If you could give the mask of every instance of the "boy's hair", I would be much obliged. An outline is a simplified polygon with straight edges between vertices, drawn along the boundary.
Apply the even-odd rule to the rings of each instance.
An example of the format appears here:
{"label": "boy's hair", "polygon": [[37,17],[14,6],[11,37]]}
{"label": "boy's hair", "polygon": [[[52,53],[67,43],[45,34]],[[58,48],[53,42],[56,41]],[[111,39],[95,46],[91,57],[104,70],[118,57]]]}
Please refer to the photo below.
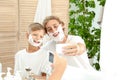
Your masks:
{"label": "boy's hair", "polygon": [[31,23],[28,27],[28,32],[30,33],[32,31],[40,30],[44,30],[45,31],[44,27],[39,23]]}

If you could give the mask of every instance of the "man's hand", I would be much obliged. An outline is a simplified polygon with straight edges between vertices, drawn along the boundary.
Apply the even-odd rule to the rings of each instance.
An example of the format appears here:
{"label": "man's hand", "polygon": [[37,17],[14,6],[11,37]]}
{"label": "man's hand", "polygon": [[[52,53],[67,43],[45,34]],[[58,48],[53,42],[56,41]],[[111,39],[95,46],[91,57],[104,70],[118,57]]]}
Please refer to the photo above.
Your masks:
{"label": "man's hand", "polygon": [[54,62],[52,66],[53,67],[53,71],[48,80],[61,80],[63,74],[66,68],[67,63],[65,59],[65,58],[58,56],[55,52],[54,57]]}
{"label": "man's hand", "polygon": [[69,44],[63,47],[62,49],[64,54],[70,56],[80,55],[85,52],[86,48],[84,44],[78,43],[77,44],[73,43],[69,43]]}

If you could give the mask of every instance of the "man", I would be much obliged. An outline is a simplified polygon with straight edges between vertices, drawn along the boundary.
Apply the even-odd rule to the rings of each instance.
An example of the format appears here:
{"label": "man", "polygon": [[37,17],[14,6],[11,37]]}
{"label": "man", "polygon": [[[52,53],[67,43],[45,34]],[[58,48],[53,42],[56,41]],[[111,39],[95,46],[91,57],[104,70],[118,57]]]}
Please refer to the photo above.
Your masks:
{"label": "man", "polygon": [[65,45],[66,46],[62,47],[62,53],[61,55],[58,51],[57,54],[60,54],[61,57],[65,58],[67,62],[67,66],[64,73],[62,77],[62,80],[81,80],[84,75],[84,70],[86,75],[86,71],[94,71],[94,70],[90,64],[89,61],[87,54],[86,47],[84,41],[80,36],[66,35],[64,31],[65,28],[64,23],[64,22],[60,20],[57,16],[49,16],[45,18],[43,22],[43,25],[47,33],[50,38],[50,41],[47,42],[45,46],[46,46],[46,50],[51,50],[52,52],[56,52],[56,45],[61,44],[61,45]]}

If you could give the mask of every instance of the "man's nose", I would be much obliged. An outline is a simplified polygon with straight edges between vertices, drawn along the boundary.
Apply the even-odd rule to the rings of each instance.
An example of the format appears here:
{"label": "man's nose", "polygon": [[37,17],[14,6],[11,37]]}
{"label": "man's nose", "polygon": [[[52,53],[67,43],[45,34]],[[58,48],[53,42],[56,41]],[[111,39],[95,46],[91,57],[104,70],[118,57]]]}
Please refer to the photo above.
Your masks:
{"label": "man's nose", "polygon": [[55,33],[56,31],[56,29],[54,28],[52,28],[52,32]]}

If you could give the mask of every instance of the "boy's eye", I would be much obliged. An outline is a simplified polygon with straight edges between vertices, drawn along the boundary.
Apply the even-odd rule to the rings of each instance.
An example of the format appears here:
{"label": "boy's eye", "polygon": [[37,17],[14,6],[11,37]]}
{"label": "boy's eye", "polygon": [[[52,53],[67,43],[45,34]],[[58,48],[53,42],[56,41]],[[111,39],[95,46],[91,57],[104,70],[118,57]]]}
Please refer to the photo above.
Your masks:
{"label": "boy's eye", "polygon": [[37,34],[33,34],[33,36],[37,36]]}
{"label": "boy's eye", "polygon": [[58,26],[54,26],[55,30]]}

